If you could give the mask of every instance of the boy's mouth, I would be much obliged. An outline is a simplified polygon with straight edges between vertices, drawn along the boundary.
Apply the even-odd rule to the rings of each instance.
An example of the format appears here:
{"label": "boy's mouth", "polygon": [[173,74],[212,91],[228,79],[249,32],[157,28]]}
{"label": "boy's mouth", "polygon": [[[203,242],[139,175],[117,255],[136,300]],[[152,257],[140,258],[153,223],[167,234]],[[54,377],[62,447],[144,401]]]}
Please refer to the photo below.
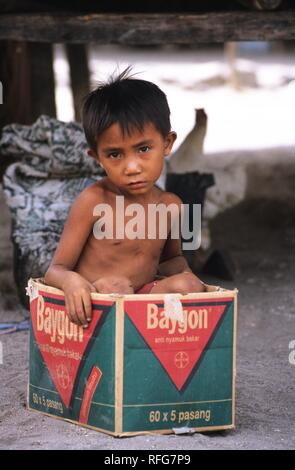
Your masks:
{"label": "boy's mouth", "polygon": [[145,187],[147,184],[147,182],[145,181],[133,181],[135,182],[130,182],[128,185],[128,187],[134,188],[138,189],[139,188]]}

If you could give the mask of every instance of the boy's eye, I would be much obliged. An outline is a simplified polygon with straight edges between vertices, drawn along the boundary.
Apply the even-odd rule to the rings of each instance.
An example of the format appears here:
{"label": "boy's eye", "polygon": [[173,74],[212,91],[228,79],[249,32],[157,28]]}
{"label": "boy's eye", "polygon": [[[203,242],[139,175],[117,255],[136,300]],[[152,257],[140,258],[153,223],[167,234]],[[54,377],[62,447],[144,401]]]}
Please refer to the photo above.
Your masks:
{"label": "boy's eye", "polygon": [[148,146],[143,146],[139,148],[139,152],[141,153],[145,153],[149,151],[150,149],[150,147]]}
{"label": "boy's eye", "polygon": [[120,157],[120,153],[118,152],[112,152],[108,154],[107,157],[113,159],[118,159]]}

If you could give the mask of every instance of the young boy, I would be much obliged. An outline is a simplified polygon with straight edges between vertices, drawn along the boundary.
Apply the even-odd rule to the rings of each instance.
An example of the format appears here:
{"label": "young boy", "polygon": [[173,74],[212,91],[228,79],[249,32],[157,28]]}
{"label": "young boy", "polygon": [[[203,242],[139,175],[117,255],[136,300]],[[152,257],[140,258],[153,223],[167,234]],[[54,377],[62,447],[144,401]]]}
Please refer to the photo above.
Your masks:
{"label": "young boy", "polygon": [[[170,154],[176,137],[170,126],[170,111],[165,94],[154,84],[147,81],[131,78],[126,69],[120,76],[100,86],[86,97],[83,108],[83,126],[89,147],[88,154],[97,159],[107,176],[87,188],[78,196],[71,209],[58,246],[50,266],[45,275],[45,283],[64,290],[66,311],[71,321],[86,327],[91,318],[91,292],[128,294],[137,293],[179,293],[200,292],[205,290],[204,285],[191,271],[182,253],[180,236],[176,239],[171,236],[171,216],[168,222],[167,234],[165,238],[157,236],[152,238],[148,236],[148,208],[150,204],[167,206],[175,203],[180,211],[181,201],[176,195],[162,191],[155,184],[161,173],[165,157]],[[113,212],[113,233],[116,234],[116,199],[123,196],[125,211],[132,208],[135,202],[143,208],[145,237],[134,239],[127,236],[102,238],[96,237],[94,228],[101,219],[96,214],[95,207],[110,207]],[[131,218],[123,212],[124,229]]]}

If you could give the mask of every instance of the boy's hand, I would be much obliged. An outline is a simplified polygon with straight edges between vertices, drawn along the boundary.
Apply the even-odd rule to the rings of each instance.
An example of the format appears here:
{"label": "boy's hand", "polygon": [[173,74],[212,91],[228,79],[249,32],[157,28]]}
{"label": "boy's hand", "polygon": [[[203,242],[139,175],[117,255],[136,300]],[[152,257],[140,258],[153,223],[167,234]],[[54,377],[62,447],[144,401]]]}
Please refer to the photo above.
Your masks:
{"label": "boy's hand", "polygon": [[92,317],[91,292],[96,292],[95,287],[89,282],[77,273],[73,272],[65,273],[64,281],[62,285],[62,289],[65,295],[65,302],[66,312],[69,317],[71,322],[87,327]]}

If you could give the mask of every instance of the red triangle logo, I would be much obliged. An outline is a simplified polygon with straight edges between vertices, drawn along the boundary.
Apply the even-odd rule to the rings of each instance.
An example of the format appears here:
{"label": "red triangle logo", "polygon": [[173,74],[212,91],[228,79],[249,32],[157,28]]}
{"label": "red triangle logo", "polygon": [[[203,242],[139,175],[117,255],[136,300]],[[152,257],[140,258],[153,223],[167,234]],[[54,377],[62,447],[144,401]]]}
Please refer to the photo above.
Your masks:
{"label": "red triangle logo", "polygon": [[156,300],[124,301],[124,310],[168,374],[178,390],[182,389],[201,356],[232,299],[207,299],[203,302],[197,302],[193,300],[182,300],[183,316],[183,322],[173,320],[165,315],[164,304]]}
{"label": "red triangle logo", "polygon": [[103,314],[104,306],[112,306],[114,302],[106,301],[92,301],[93,309],[93,316],[88,328],[84,328],[70,322],[68,317],[65,312],[64,296],[39,291],[38,296],[30,304],[31,320],[35,338],[44,361],[56,388],[64,404],[68,408],[70,404],[73,390],[79,367],[90,339]]}

